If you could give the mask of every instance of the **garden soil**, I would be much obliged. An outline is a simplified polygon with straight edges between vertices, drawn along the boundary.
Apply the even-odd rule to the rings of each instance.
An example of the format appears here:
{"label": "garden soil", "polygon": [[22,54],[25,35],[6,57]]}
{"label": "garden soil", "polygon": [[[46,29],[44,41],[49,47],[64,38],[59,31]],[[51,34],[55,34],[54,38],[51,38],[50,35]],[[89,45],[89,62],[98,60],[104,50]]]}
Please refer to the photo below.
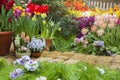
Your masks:
{"label": "garden soil", "polygon": [[[73,64],[79,62],[85,62],[95,66],[106,67],[106,68],[117,69],[120,64],[120,55],[110,56],[100,56],[90,55],[79,53],[69,52],[65,52],[51,51],[43,51],[41,57],[37,58],[33,58],[31,59],[36,59],[40,61],[48,61],[57,62],[61,62],[69,64]],[[5,56],[6,61],[9,63],[13,63],[13,62],[16,58],[13,53],[9,53],[11,54],[7,56]]]}

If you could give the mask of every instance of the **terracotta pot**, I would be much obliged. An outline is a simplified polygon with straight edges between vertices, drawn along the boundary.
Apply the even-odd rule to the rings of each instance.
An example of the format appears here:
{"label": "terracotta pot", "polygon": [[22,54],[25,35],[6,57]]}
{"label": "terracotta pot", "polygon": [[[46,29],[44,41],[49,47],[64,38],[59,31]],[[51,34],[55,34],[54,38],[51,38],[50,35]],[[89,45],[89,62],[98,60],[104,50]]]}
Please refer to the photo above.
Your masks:
{"label": "terracotta pot", "polygon": [[12,40],[12,32],[8,31],[4,32],[0,32],[0,56],[4,56],[8,54],[9,52],[10,47]]}
{"label": "terracotta pot", "polygon": [[51,44],[52,40],[53,39],[45,39],[46,43],[46,48],[43,50],[49,51],[50,49]]}
{"label": "terracotta pot", "polygon": [[41,56],[42,52],[37,52],[39,53],[31,53],[31,57],[33,58],[37,58]]}

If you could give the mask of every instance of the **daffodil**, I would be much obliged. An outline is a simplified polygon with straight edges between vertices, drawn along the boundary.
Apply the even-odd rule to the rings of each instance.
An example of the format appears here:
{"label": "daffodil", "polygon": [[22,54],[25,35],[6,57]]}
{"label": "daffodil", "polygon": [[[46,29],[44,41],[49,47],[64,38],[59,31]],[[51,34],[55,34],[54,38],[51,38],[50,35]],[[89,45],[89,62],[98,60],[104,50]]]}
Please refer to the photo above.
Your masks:
{"label": "daffodil", "polygon": [[47,17],[46,13],[42,13],[41,16],[42,18],[46,18]]}
{"label": "daffodil", "polygon": [[24,11],[21,15],[21,17],[25,16],[25,15]]}

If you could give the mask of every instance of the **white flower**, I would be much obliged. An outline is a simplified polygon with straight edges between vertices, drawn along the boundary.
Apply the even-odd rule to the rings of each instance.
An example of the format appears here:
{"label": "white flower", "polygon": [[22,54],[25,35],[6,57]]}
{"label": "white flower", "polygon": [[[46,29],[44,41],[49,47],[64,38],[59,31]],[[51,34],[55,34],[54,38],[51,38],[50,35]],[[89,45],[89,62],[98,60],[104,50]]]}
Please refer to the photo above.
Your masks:
{"label": "white flower", "polygon": [[37,80],[47,80],[47,77],[41,76],[38,78],[35,79]]}
{"label": "white flower", "polygon": [[105,72],[103,68],[101,68],[97,67],[97,68],[99,71],[102,76]]}
{"label": "white flower", "polygon": [[34,51],[32,52],[41,52],[45,46],[45,44],[43,40],[39,39],[37,39],[33,37],[29,43],[27,44],[27,48],[29,48],[29,49]]}
{"label": "white flower", "polygon": [[37,61],[29,60],[29,61],[25,63],[24,67],[26,67],[24,68],[28,70],[26,71],[33,71],[37,70],[38,66],[38,62]]}
{"label": "white flower", "polygon": [[63,80],[59,78],[58,78],[57,80]]}

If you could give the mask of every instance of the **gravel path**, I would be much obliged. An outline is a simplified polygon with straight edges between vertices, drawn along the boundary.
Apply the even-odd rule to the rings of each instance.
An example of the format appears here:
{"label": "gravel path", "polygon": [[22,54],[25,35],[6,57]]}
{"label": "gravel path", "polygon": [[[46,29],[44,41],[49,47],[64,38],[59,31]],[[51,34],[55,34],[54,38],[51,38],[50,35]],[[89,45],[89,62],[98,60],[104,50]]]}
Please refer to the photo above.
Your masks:
{"label": "gravel path", "polygon": [[[47,51],[43,51],[42,55],[40,55],[42,56],[38,58],[34,58],[32,59],[36,59],[40,61],[50,61],[55,62],[59,61],[65,63],[71,64],[79,62],[86,62],[91,64],[95,66],[99,66],[103,67],[101,66],[108,67],[114,69],[118,68],[118,67],[120,64],[120,55],[112,56],[99,56],[89,55],[77,53],[71,52],[63,52],[65,53],[54,51],[51,52]],[[5,60],[6,59],[8,63],[11,63],[17,58],[13,55],[15,54],[10,54],[9,56],[5,56]],[[13,56],[10,56],[11,55]]]}

